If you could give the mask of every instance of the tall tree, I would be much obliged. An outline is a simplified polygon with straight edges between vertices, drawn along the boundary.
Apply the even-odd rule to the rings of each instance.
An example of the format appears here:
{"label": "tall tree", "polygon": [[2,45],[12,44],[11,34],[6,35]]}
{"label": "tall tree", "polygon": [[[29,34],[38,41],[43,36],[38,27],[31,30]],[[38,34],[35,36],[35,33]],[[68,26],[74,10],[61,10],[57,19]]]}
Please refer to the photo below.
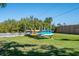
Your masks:
{"label": "tall tree", "polygon": [[44,23],[44,27],[48,28],[46,29],[51,29],[52,28],[51,24],[53,20],[52,17],[47,17],[46,19],[45,17]]}
{"label": "tall tree", "polygon": [[9,19],[5,21],[0,23],[0,32],[25,32],[27,30],[32,29],[33,30],[38,29],[42,30],[44,28],[50,29],[54,27],[53,26],[51,23],[52,23],[52,18],[48,17],[47,19],[46,17],[44,21],[37,18],[31,17],[27,17],[25,18],[21,18],[21,20],[17,21],[14,19]]}

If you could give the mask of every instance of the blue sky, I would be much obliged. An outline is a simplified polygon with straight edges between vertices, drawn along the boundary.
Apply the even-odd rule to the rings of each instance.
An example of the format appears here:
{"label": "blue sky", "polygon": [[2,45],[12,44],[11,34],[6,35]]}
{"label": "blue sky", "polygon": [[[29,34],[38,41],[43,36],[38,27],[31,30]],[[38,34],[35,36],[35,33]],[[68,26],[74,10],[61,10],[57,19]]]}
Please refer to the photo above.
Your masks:
{"label": "blue sky", "polygon": [[14,18],[12,19],[20,20],[21,17],[26,17],[33,16],[38,18],[42,20],[44,20],[46,16],[47,17],[52,17],[53,18],[53,22],[55,25],[59,23],[63,24],[64,23],[69,24],[67,25],[74,24],[79,24],[79,4],[75,3],[76,4],[72,3],[68,4],[69,3],[62,3],[64,4],[60,3],[62,4],[54,3],[41,3],[43,4],[37,3],[15,3],[17,4],[13,3],[7,4],[7,7],[3,8],[0,8],[0,22],[6,20],[10,18],[10,19]]}

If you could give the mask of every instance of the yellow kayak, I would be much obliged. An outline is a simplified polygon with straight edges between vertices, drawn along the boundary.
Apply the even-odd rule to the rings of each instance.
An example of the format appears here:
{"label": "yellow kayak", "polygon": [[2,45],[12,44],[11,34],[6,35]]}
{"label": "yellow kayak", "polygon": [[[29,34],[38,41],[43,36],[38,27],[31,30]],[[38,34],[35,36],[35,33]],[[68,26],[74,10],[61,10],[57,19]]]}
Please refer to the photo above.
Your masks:
{"label": "yellow kayak", "polygon": [[37,36],[37,34],[31,34],[31,36]]}

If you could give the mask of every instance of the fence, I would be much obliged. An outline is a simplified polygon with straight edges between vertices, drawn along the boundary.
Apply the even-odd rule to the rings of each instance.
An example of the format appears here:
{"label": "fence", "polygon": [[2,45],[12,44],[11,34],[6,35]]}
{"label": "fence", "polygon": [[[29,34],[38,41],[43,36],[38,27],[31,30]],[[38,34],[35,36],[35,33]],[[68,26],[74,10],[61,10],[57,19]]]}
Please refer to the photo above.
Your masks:
{"label": "fence", "polygon": [[55,32],[62,33],[68,33],[75,34],[79,34],[79,25],[69,25],[67,26],[63,26],[57,27]]}

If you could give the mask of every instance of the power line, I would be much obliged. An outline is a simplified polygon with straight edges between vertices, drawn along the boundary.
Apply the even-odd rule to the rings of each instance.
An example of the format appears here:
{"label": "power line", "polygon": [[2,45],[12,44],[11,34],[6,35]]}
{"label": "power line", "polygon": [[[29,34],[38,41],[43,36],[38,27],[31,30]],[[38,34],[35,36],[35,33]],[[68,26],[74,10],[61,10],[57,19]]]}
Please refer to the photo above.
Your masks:
{"label": "power line", "polygon": [[54,18],[57,17],[62,16],[66,14],[76,10],[79,9],[79,7],[75,7],[77,8],[74,8],[70,10],[65,12],[58,15],[54,16]]}

